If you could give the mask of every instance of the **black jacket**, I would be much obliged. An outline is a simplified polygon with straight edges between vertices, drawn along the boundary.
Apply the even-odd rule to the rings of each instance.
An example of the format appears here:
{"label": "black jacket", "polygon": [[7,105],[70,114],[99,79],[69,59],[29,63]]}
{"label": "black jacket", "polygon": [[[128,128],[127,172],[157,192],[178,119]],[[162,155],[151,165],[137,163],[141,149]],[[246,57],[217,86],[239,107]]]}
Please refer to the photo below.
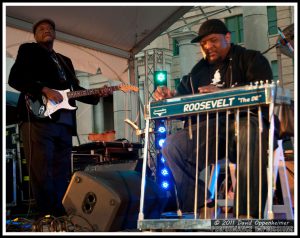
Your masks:
{"label": "black jacket", "polygon": [[[232,44],[228,55],[224,61],[226,69],[224,70],[225,74],[224,80],[222,76],[222,78],[225,82],[225,88],[229,88],[233,85],[238,86],[248,85],[252,82],[263,80],[273,80],[272,71],[270,65],[268,61],[260,52],[246,49],[240,46]],[[201,59],[193,68],[190,74],[183,77],[177,89],[177,95],[183,95],[192,94],[192,90],[191,86],[190,77],[191,75],[192,83],[194,88],[194,92],[197,93],[198,91],[198,87],[203,86],[209,85],[212,81],[211,80],[210,68],[212,67],[206,59]]]}
{"label": "black jacket", "polygon": [[[250,85],[250,82],[263,81],[269,80],[269,83],[273,79],[272,71],[270,65],[268,61],[260,52],[253,50],[249,50],[244,48],[240,46],[231,44],[231,48],[227,56],[222,64],[223,67],[221,80],[224,82],[224,88],[229,88],[233,86],[235,87],[239,86]],[[209,85],[212,81],[215,65],[210,65],[207,60],[201,59],[193,68],[190,74],[183,77],[181,81],[176,90],[176,96],[187,95],[195,93],[198,93],[198,87],[203,86]],[[268,108],[264,106],[263,111],[264,118],[268,118]],[[205,115],[202,114],[199,118],[204,119]],[[193,124],[196,120],[195,117],[192,117]],[[186,120],[186,117],[181,119]],[[213,118],[214,114],[210,117]],[[193,91],[191,85],[193,85]],[[253,109],[252,112],[256,112]]]}
{"label": "black jacket", "polygon": [[[52,120],[57,120],[59,116],[59,110],[53,114],[52,119],[48,118],[38,118],[28,112],[26,105],[25,95],[29,95],[34,98],[41,98],[42,94],[42,88],[46,86],[52,89],[63,90],[67,89],[80,90],[85,89],[78,85],[80,84],[75,75],[75,71],[72,63],[69,58],[57,53],[60,64],[63,68],[66,75],[67,80],[61,80],[55,63],[47,50],[36,43],[25,43],[20,46],[16,60],[11,69],[8,82],[10,86],[21,92],[19,99],[17,108],[18,110],[18,118],[20,122],[25,121],[41,121],[46,122]],[[93,96],[86,96],[77,99],[82,102],[96,105],[99,101],[99,97]],[[73,135],[76,135],[76,114],[75,110],[72,110],[72,116],[75,123],[73,127]],[[75,100],[71,99],[69,101],[71,106],[76,106]]]}

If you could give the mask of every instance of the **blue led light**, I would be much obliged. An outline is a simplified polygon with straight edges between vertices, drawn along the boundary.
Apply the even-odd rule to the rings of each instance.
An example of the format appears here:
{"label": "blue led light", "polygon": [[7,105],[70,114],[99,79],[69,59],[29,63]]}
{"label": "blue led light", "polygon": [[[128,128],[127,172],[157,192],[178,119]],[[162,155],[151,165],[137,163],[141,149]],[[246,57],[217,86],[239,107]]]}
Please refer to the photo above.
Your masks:
{"label": "blue led light", "polygon": [[163,133],[167,132],[166,131],[166,128],[164,126],[160,126],[158,129],[158,132]]}
{"label": "blue led light", "polygon": [[165,139],[160,139],[158,142],[159,146],[162,147],[165,141]]}
{"label": "blue led light", "polygon": [[167,169],[165,168],[161,170],[161,174],[164,176],[167,176],[169,174]]}
{"label": "blue led light", "polygon": [[165,189],[168,189],[169,187],[169,183],[167,181],[163,181],[161,184],[161,187]]}
{"label": "blue led light", "polygon": [[221,166],[217,165],[215,170],[214,171],[212,175],[211,184],[209,188],[208,188],[211,194],[211,195],[210,199],[214,199],[215,193],[215,189],[218,178],[218,176],[220,172],[220,167]]}

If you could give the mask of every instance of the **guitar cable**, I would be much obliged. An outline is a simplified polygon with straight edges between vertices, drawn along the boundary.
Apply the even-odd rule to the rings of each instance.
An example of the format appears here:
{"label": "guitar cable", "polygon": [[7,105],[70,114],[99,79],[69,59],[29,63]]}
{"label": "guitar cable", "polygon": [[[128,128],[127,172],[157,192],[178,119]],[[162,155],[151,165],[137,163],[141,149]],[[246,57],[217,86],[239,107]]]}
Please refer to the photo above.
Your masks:
{"label": "guitar cable", "polygon": [[[28,126],[28,142],[29,140],[28,147],[28,184],[28,195],[29,203],[27,213],[27,217],[28,217],[31,211],[32,200],[31,187],[31,170],[32,152],[31,134],[31,125],[30,114],[30,110],[28,102],[28,95],[25,95],[26,105],[27,110]],[[24,180],[24,175],[23,178]]]}

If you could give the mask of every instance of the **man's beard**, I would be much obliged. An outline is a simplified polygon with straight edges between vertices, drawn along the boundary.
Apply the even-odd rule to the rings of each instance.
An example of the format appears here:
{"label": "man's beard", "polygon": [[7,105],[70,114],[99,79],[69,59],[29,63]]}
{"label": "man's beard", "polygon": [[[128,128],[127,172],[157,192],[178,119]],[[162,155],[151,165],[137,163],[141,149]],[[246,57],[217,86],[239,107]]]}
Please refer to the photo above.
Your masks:
{"label": "man's beard", "polygon": [[223,60],[221,56],[219,56],[216,58],[212,60],[211,60],[209,56],[206,57],[208,58],[206,58],[209,64],[214,64],[221,63]]}

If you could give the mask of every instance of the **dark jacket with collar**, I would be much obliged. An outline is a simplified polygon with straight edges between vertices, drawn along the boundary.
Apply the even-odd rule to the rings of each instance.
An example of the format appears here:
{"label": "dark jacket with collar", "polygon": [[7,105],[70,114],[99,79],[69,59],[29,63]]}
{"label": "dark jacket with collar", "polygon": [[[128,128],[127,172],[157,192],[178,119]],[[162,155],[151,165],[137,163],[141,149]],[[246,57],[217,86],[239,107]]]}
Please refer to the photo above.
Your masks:
{"label": "dark jacket with collar", "polygon": [[[38,118],[28,112],[26,104],[25,95],[29,95],[34,98],[41,98],[42,94],[42,88],[47,87],[52,89],[61,90],[69,89],[78,90],[84,90],[80,85],[79,87],[79,82],[75,75],[75,71],[71,61],[68,57],[58,54],[58,59],[65,72],[67,80],[61,80],[55,63],[47,50],[36,43],[25,43],[20,46],[16,60],[11,69],[8,82],[10,86],[21,92],[19,99],[17,108],[18,110],[18,118],[20,122],[27,121],[37,121],[45,122],[58,120],[57,119],[59,115],[59,110],[53,114],[52,119],[48,118]],[[99,97],[93,96],[86,96],[78,99],[82,102],[92,104],[97,104],[99,100]],[[75,123],[73,127],[73,135],[76,135],[76,114],[75,110],[72,110],[72,116]],[[71,106],[76,106],[75,100],[70,99],[69,102]]]}
{"label": "dark jacket with collar", "polygon": [[[226,82],[224,88],[228,88],[232,86],[238,86],[249,85],[251,82],[271,80],[273,79],[272,72],[270,65],[268,61],[260,52],[253,50],[249,50],[237,45],[232,44],[229,52],[224,62],[227,67],[225,71],[225,77],[222,77],[222,80]],[[203,86],[209,85],[212,81],[211,80],[211,76],[209,72],[209,65],[208,60],[202,59],[192,68],[190,75],[184,76],[181,81],[177,89],[177,95],[183,95],[192,94],[192,90],[191,86],[190,77],[191,75],[192,84],[194,88],[194,92],[198,94],[198,87]]]}
{"label": "dark jacket with collar", "polygon": [[[273,77],[271,68],[269,63],[267,59],[259,52],[254,50],[250,50],[240,46],[231,44],[231,48],[227,56],[223,62],[223,67],[225,67],[222,73],[221,81],[225,83],[223,88],[227,88],[248,85],[252,82],[261,81],[261,80],[265,82],[267,80],[271,81]],[[190,74],[183,77],[181,81],[176,90],[176,96],[189,95],[194,93],[198,93],[198,87],[204,86],[208,85],[212,83],[212,78],[213,74],[210,72],[214,65],[210,65],[207,60],[201,59],[193,68]],[[268,117],[268,108],[263,106],[263,114],[265,119],[269,118]],[[195,117],[192,117],[192,122],[195,123],[196,121]],[[204,120],[205,116],[203,114],[199,117]],[[214,114],[210,117],[213,118]],[[185,120],[187,118],[182,118]]]}

